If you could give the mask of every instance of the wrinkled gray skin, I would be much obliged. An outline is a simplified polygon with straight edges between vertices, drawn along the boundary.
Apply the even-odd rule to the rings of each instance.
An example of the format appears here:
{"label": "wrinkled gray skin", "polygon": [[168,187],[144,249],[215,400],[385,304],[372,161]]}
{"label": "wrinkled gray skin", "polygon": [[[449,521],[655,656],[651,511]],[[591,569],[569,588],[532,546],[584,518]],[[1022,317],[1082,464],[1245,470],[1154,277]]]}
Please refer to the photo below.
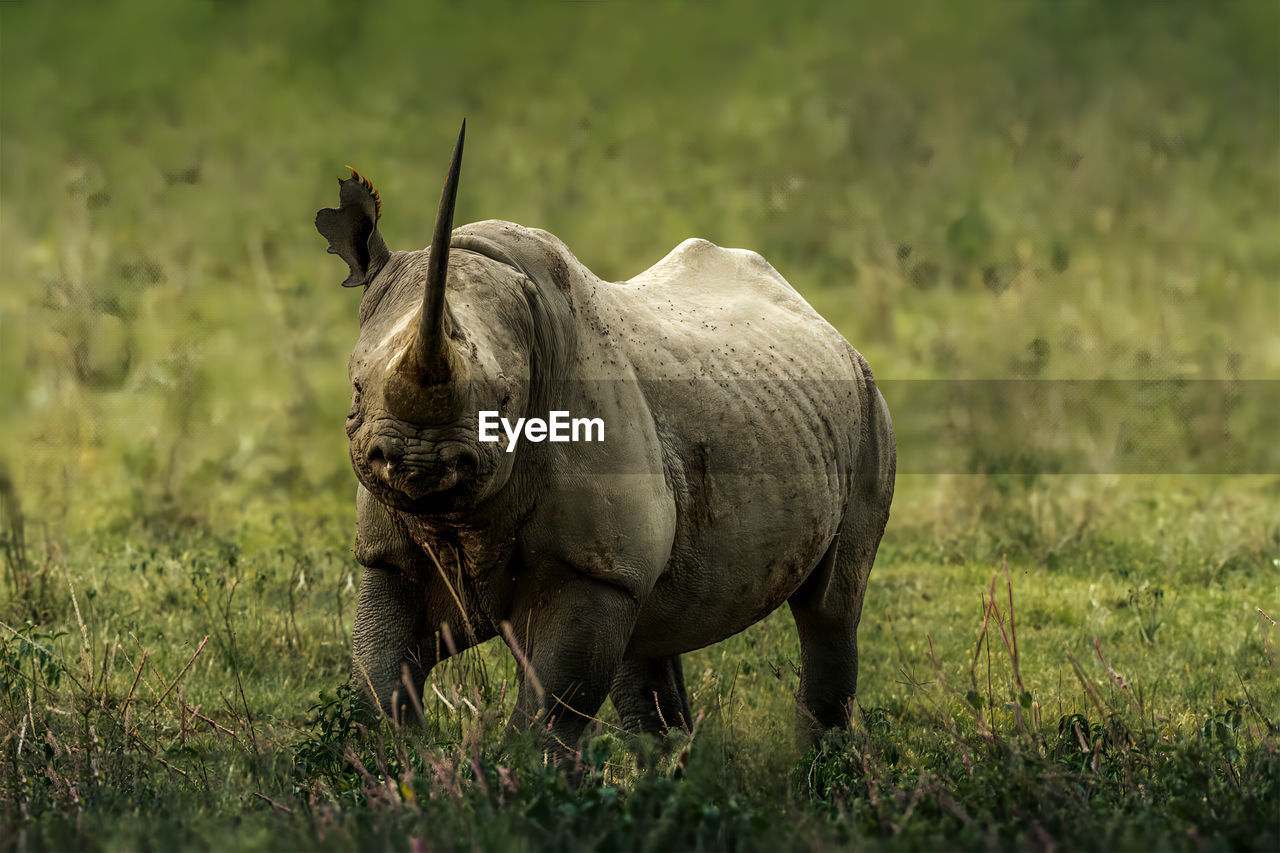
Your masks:
{"label": "wrinkled gray skin", "polygon": [[[447,270],[446,315],[434,332],[423,323],[426,251],[385,253],[380,266],[372,243],[358,342],[350,359],[349,376],[358,389],[348,424],[351,458],[360,483],[356,556],[364,567],[353,638],[353,684],[387,713],[402,713],[405,668],[419,696],[427,673],[442,657],[499,634],[524,661],[513,727],[542,723],[562,748],[571,748],[608,696],[629,730],[653,732],[692,724],[679,656],[742,631],[787,601],[796,620],[803,655],[796,707],[805,736],[847,724],[857,679],[857,629],[871,566],[890,511],[896,451],[889,414],[866,362],[761,256],[688,239],[651,269],[621,284],[598,280],[550,233],[490,220],[453,230]],[[512,419],[560,410],[605,420],[604,443],[519,443],[515,452],[477,439],[477,411],[495,409]],[[436,401],[424,409],[401,377],[418,337],[435,334],[456,354],[433,362],[420,392]]]}

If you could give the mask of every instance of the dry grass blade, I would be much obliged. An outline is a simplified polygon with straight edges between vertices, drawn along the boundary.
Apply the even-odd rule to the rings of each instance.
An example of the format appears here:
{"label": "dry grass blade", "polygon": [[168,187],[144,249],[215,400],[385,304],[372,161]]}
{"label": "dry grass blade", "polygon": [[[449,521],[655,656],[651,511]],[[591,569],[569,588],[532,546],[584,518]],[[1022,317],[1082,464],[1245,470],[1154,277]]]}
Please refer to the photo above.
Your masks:
{"label": "dry grass blade", "polygon": [[285,814],[293,814],[293,810],[278,803],[260,792],[254,791],[252,795],[262,800],[279,811]]}
{"label": "dry grass blade", "polygon": [[76,618],[82,636],[82,644],[80,655],[86,683],[91,683],[92,678],[90,658],[90,642],[87,628],[82,616],[68,564],[65,559],[60,546],[56,542],[52,544],[52,549],[67,581]]}
{"label": "dry grass blade", "polygon": [[1006,639],[1016,683],[1020,694],[1026,692],[1019,667],[1019,655],[1014,614],[1014,602],[1013,587],[1007,557],[1002,554],[1002,565],[1006,578],[1009,612],[1009,635]]}
{"label": "dry grass blade", "polygon": [[202,640],[193,654],[186,664],[173,681],[160,697],[156,700],[152,707],[152,711],[155,711],[174,689],[194,663],[210,639],[208,634]]}
{"label": "dry grass blade", "polygon": [[1127,700],[1140,720],[1143,716],[1143,711],[1141,705],[1134,696],[1127,680],[1108,663],[1102,652],[1100,639],[1095,637],[1093,643],[1096,655],[1105,670],[1111,677]]}
{"label": "dry grass blade", "polygon": [[536,673],[532,664],[523,651],[509,622],[504,621],[499,625],[502,635],[522,669],[526,681],[535,691],[539,707],[545,703],[546,692]]}
{"label": "dry grass blade", "polygon": [[[469,618],[467,609],[464,605],[460,596],[436,554],[435,549],[430,542],[425,541],[421,543],[423,549],[428,555],[449,592],[456,606],[464,621],[464,626],[468,633],[468,637],[474,641],[476,635],[472,624]],[[458,558],[455,551],[455,563]]]}

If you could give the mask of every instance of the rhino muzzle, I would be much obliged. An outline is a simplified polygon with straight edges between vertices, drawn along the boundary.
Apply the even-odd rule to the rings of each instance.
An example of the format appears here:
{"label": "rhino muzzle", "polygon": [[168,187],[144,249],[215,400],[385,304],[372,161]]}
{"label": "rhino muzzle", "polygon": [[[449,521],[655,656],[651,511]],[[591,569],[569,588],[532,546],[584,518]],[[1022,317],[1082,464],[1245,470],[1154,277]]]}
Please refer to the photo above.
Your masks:
{"label": "rhino muzzle", "polygon": [[351,448],[352,461],[359,479],[364,486],[385,502],[404,509],[417,508],[423,502],[450,492],[455,492],[479,475],[480,463],[477,453],[463,442],[451,440],[435,441],[410,438],[393,429],[380,429],[366,442],[353,442]]}

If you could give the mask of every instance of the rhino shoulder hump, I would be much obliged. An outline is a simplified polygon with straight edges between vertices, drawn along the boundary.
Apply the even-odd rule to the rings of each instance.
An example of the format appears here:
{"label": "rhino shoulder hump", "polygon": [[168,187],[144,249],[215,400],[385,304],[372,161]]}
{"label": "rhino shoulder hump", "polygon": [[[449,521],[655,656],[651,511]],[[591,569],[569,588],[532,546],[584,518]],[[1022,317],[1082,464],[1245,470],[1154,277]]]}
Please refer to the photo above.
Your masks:
{"label": "rhino shoulder hump", "polygon": [[627,284],[648,284],[685,278],[690,275],[742,282],[767,279],[771,285],[780,284],[788,290],[794,289],[763,256],[752,250],[722,247],[704,238],[691,237],[684,240],[653,266],[629,280]]}

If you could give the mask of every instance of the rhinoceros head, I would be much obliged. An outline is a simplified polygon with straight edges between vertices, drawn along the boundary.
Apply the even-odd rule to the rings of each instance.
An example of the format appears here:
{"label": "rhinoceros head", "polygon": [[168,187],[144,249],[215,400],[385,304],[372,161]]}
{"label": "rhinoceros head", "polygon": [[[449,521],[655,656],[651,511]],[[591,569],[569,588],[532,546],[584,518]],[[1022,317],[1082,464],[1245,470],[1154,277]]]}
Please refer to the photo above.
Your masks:
{"label": "rhinoceros head", "polygon": [[498,445],[477,440],[478,409],[522,412],[528,398],[530,363],[524,332],[528,320],[527,279],[513,267],[474,251],[449,251],[465,130],[464,122],[443,189],[430,248],[413,252],[389,252],[377,228],[382,201],[369,182],[353,170],[351,178],[341,181],[340,207],[318,212],[316,227],[352,270],[344,286],[365,285],[360,311],[361,334],[348,365],[355,396],[347,420],[350,456],[359,481],[383,503],[409,513],[445,513],[468,509],[500,489],[510,475],[513,458]]}

